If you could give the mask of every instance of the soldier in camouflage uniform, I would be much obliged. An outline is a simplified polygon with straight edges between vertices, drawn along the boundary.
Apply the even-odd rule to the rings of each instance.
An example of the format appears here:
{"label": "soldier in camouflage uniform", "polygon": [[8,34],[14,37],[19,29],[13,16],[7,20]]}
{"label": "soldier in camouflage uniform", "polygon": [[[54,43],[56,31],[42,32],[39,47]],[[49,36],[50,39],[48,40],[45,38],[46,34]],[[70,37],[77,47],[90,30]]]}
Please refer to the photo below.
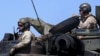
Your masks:
{"label": "soldier in camouflage uniform", "polygon": [[[21,48],[28,49],[24,47],[26,47],[30,48],[31,44],[31,41],[36,39],[35,38],[34,34],[32,34],[32,32],[30,30],[30,24],[26,21],[22,19],[21,18],[18,22],[18,26],[19,32],[23,33],[21,35],[21,37],[20,35],[18,40],[20,41],[20,42],[12,47],[10,51],[10,56],[12,56],[17,49],[17,51],[20,50],[21,52]],[[29,51],[27,53],[30,51],[26,50]]]}
{"label": "soldier in camouflage uniform", "polygon": [[87,3],[82,3],[84,4],[81,4],[79,8],[80,8],[79,11],[81,16],[80,20],[80,24],[78,28],[81,29],[96,29],[97,28],[97,24],[96,19],[93,15],[90,14],[91,10],[91,6]]}
{"label": "soldier in camouflage uniform", "polygon": [[[94,17],[91,13],[90,15],[91,9],[91,8],[90,4],[86,3],[82,3],[79,8],[81,9],[79,9],[80,15],[81,15],[79,19],[80,19],[80,23],[78,27],[78,29],[97,29],[97,22],[95,16]],[[83,36],[79,36],[79,38],[83,38]]]}

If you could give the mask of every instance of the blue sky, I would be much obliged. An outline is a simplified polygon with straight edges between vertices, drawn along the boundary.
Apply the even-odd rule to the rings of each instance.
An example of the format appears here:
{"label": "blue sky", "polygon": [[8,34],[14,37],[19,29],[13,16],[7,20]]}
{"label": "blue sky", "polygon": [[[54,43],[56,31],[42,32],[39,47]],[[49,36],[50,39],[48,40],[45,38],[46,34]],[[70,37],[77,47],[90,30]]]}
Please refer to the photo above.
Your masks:
{"label": "blue sky", "polygon": [[[73,15],[71,14],[75,14],[79,15],[78,9],[79,11],[79,5],[82,3],[89,3],[92,7],[92,12],[95,16],[95,6],[100,6],[99,0],[34,0],[34,3],[38,13],[39,17],[40,18],[46,22],[53,24],[56,24],[64,20],[65,19],[69,18],[69,17]],[[15,26],[16,29],[17,27],[17,22],[19,19],[20,18],[25,17],[29,17],[36,18],[36,15],[32,6],[31,0],[0,0],[0,40],[3,38],[5,33],[13,33],[13,27]],[[37,36],[41,35],[33,28],[31,28],[32,32]]]}

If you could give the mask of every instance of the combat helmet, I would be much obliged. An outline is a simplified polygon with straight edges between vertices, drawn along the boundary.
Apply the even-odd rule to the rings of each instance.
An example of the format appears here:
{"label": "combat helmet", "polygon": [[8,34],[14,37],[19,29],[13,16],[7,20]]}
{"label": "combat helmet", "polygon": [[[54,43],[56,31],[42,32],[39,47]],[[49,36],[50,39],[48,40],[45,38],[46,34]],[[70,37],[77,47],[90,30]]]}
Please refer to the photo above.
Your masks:
{"label": "combat helmet", "polygon": [[79,7],[82,12],[83,10],[83,13],[87,13],[91,12],[91,5],[87,3],[82,3]]}
{"label": "combat helmet", "polygon": [[30,29],[30,23],[25,19],[27,18],[20,18],[18,22],[18,23],[22,23],[25,27],[25,29]]}

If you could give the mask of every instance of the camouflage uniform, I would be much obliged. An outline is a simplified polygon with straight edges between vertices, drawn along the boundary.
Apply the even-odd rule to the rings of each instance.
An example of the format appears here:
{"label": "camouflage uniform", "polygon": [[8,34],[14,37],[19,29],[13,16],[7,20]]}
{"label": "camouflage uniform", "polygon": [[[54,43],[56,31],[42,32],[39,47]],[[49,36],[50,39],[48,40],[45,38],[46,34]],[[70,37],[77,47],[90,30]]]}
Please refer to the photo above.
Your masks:
{"label": "camouflage uniform", "polygon": [[[80,8],[79,11],[81,16],[80,17],[80,23],[78,27],[80,29],[97,29],[98,27],[97,26],[97,22],[95,16],[94,16],[90,14],[91,10],[91,8],[90,4],[86,3],[82,3],[79,8]],[[79,39],[83,38],[85,36],[79,36]]]}
{"label": "camouflage uniform", "polygon": [[[14,46],[14,48],[18,49],[19,48],[25,47],[27,45],[31,43],[33,37],[35,37],[32,33],[31,31],[26,30],[26,32],[25,30],[21,36],[20,36],[18,40],[21,41],[19,43]],[[34,39],[35,41],[35,38]]]}
{"label": "camouflage uniform", "polygon": [[80,20],[80,23],[78,27],[80,29],[97,29],[97,23],[96,19],[92,16],[89,16],[89,17],[85,19],[84,17],[85,21],[84,20]]}
{"label": "camouflage uniform", "polygon": [[[18,26],[19,32],[23,33],[19,36],[18,40],[20,41],[20,42],[13,46],[10,51],[10,56],[12,56],[16,53],[29,53],[30,52],[31,44],[32,40],[35,40],[35,35],[31,33],[33,32],[30,31],[30,25],[26,20],[22,19],[21,18],[18,22]],[[20,50],[20,51],[19,52],[19,50]],[[22,51],[23,50],[25,51]]]}

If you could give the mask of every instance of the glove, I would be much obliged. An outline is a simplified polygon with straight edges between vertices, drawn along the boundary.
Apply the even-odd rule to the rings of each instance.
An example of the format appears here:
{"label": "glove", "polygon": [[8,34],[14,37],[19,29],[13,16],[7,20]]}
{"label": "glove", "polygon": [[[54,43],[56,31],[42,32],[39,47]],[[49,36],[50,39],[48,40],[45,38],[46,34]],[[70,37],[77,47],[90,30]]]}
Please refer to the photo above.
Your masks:
{"label": "glove", "polygon": [[14,54],[15,48],[11,48],[10,53],[9,52],[10,56],[14,56]]}

